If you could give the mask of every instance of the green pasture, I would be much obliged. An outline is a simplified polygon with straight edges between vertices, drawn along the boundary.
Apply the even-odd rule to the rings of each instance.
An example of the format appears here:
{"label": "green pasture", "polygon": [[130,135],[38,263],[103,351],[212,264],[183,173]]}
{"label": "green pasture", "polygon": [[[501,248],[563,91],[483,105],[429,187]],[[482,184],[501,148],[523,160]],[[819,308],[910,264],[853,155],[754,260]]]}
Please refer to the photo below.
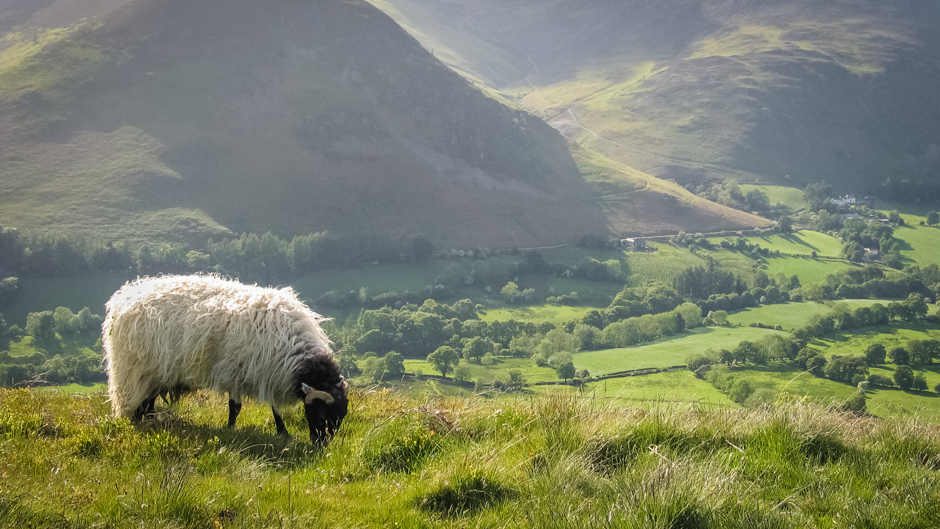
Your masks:
{"label": "green pasture", "polygon": [[[488,383],[497,378],[508,380],[508,372],[515,369],[520,370],[528,383],[539,382],[547,382],[559,380],[555,371],[548,367],[538,367],[529,358],[498,358],[495,364],[487,366],[461,360],[459,364],[469,366],[471,370],[470,380],[474,381],[481,378]],[[424,360],[414,359],[406,359],[404,363],[406,372],[415,374],[419,371],[424,375],[440,375],[433,365]],[[452,378],[454,373],[448,373],[448,378]]]}
{"label": "green pasture", "polygon": [[697,378],[688,370],[678,369],[648,375],[607,379],[590,383],[581,390],[581,394],[604,401],[633,406],[641,406],[652,403],[694,403],[706,407],[717,405],[735,405],[730,399],[705,381]]}
{"label": "green pasture", "polygon": [[621,371],[653,367],[665,367],[683,365],[690,354],[703,352],[707,349],[733,348],[743,340],[754,340],[762,336],[780,331],[748,327],[703,327],[682,334],[631,347],[583,352],[574,354],[574,363],[577,369],[588,369],[592,375],[599,375]]}
{"label": "green pasture", "polygon": [[64,395],[89,395],[107,391],[107,383],[72,383],[72,384],[53,386],[40,387],[32,389],[35,391],[50,391],[59,392]]}
{"label": "green pasture", "polygon": [[896,228],[894,232],[894,237],[902,241],[900,252],[903,260],[912,261],[922,267],[932,263],[940,265],[940,228],[936,227],[907,225]]}
{"label": "green pasture", "polygon": [[[923,391],[909,390],[905,391],[895,387],[884,388],[878,387],[870,387],[868,394],[869,400],[867,406],[870,413],[880,416],[892,416],[915,415],[926,418],[935,424],[940,417],[940,395],[931,390]],[[927,369],[921,369],[917,366],[913,366],[915,373],[924,373],[928,385],[931,389],[940,382],[940,374],[937,366],[931,366]],[[895,365],[888,365],[883,367],[870,368],[870,373],[893,378]]]}
{"label": "green pasture", "polygon": [[545,305],[523,306],[515,307],[509,306],[497,309],[491,309],[479,314],[481,320],[489,322],[514,320],[524,322],[539,323],[547,321],[557,326],[572,320],[580,319],[593,310],[600,310],[607,307],[576,307],[546,304]]}
{"label": "green pasture", "polygon": [[22,356],[30,356],[37,352],[44,354],[49,359],[56,355],[71,356],[81,355],[98,356],[99,354],[92,349],[100,336],[100,332],[88,331],[79,334],[67,336],[56,334],[56,340],[46,344],[38,344],[32,336],[24,335],[13,337],[5,336],[0,338],[0,351],[8,351],[11,357]]}
{"label": "green pasture", "polygon": [[831,309],[823,304],[812,302],[795,303],[795,302],[781,304],[763,305],[756,307],[743,309],[729,314],[728,321],[733,324],[746,326],[752,323],[761,323],[769,325],[781,325],[786,331],[809,323],[814,316],[828,314]]}
{"label": "green pasture", "polygon": [[857,390],[855,386],[837,382],[824,378],[818,378],[805,371],[797,370],[789,365],[777,363],[764,366],[755,366],[749,365],[744,368],[734,370],[735,375],[745,378],[754,390],[768,388],[777,393],[785,392],[800,397],[807,397],[815,401],[823,403],[834,402],[839,403],[853,396]]}
{"label": "green pasture", "polygon": [[822,282],[828,275],[840,272],[844,270],[859,266],[843,261],[814,259],[794,257],[777,257],[766,259],[762,268],[767,275],[774,278],[781,273],[787,276],[795,275],[799,277],[801,284],[810,284]]}
{"label": "green pasture", "polygon": [[704,262],[703,258],[683,248],[679,248],[663,243],[648,243],[648,247],[653,251],[639,252],[624,252],[630,271],[629,286],[644,286],[659,281],[671,286],[675,277],[689,267],[700,265]]}
{"label": "green pasture", "polygon": [[809,204],[804,198],[804,191],[800,189],[782,186],[742,184],[740,187],[741,192],[745,194],[754,189],[758,189],[766,194],[771,205],[775,205],[779,203],[785,204],[791,213],[807,208]]}
{"label": "green pasture", "polygon": [[707,253],[726,271],[731,272],[740,276],[749,283],[753,281],[755,260],[737,251],[708,251]]}
{"label": "green pasture", "polygon": [[[799,371],[787,366],[774,365],[766,367],[750,367],[740,372],[754,389],[770,388],[777,392],[784,392],[823,403],[830,402],[839,403],[853,396],[858,389],[853,385],[816,377],[806,371]],[[897,415],[901,413],[918,415],[922,418],[935,419],[940,411],[940,396],[930,391],[903,391],[897,388],[876,388],[872,387],[867,394],[867,408],[869,413],[879,416]],[[926,371],[929,388],[940,382],[940,375],[932,371]],[[893,368],[889,370],[874,368],[870,372],[893,377]]]}
{"label": "green pasture", "polygon": [[893,325],[888,325],[865,328],[846,333],[835,333],[822,338],[818,338],[810,344],[815,348],[820,349],[825,356],[840,355],[862,355],[871,344],[880,343],[888,350],[894,347],[905,347],[910,340],[940,339],[940,330],[930,323],[916,323],[903,326]]}
{"label": "green pasture", "polygon": [[[838,239],[827,234],[809,230],[802,230],[792,233],[745,237],[749,244],[756,244],[772,251],[778,251],[782,254],[793,255],[804,255],[808,256],[814,251],[821,257],[840,257],[842,250],[842,244]],[[719,244],[723,240],[735,241],[738,237],[720,237],[708,239],[714,244]]]}

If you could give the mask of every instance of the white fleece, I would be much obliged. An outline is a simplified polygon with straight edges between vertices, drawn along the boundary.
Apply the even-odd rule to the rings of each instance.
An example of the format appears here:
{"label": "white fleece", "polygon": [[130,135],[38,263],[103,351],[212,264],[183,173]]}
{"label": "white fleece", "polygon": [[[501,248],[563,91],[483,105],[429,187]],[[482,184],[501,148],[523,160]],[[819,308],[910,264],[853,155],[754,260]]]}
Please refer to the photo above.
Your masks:
{"label": "white fleece", "polygon": [[247,285],[213,276],[197,275],[143,278],[127,283],[113,295],[106,305],[107,314],[103,326],[104,357],[109,378],[109,396],[115,416],[130,416],[144,400],[156,396],[160,389],[182,386],[228,392],[236,402],[247,396],[279,408],[296,400],[292,386],[293,375],[305,349],[329,352],[330,342],[318,323],[325,320],[301,302],[290,288],[276,289]]}

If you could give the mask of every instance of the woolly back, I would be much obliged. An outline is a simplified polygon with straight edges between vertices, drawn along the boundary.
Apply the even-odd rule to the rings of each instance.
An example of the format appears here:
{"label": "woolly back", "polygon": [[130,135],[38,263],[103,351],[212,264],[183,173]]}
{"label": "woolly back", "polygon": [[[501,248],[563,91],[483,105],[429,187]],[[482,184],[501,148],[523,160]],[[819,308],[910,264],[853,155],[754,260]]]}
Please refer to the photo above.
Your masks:
{"label": "woolly back", "polygon": [[329,340],[318,323],[325,320],[302,303],[291,289],[265,288],[222,279],[216,276],[196,275],[143,278],[128,283],[115,293],[106,305],[107,313],[103,327],[103,340],[112,406],[116,414],[126,415],[161,388],[179,387],[208,388],[230,393],[237,401],[242,396],[249,396],[278,407],[295,400],[293,383],[305,357],[315,353],[332,356]]}

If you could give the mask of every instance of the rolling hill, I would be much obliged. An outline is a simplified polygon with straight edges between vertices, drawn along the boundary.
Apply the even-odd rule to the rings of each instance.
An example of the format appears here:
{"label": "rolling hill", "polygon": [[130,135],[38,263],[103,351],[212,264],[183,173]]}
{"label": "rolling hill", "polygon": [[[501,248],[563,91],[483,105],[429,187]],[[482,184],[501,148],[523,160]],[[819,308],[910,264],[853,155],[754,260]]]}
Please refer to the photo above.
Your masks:
{"label": "rolling hill", "polygon": [[448,64],[547,120],[567,137],[633,168],[686,185],[710,176],[799,187],[826,178],[838,192],[868,192],[887,179],[935,180],[940,172],[940,63],[940,5],[933,1],[909,0],[888,3],[869,0],[773,0],[758,2],[735,0],[576,1],[416,0],[373,0]]}
{"label": "rolling hill", "polygon": [[440,245],[511,247],[569,242],[586,233],[673,231],[680,228],[754,226],[765,221],[700,199],[677,186],[607,159],[590,148],[570,149],[565,139],[538,117],[505,105],[443,64],[381,11],[364,1],[236,0],[222,3],[208,0],[11,0],[0,7],[0,222],[34,234],[64,233],[107,240],[171,239],[197,244],[235,232],[273,232],[286,236],[324,230],[401,237],[422,235]]}

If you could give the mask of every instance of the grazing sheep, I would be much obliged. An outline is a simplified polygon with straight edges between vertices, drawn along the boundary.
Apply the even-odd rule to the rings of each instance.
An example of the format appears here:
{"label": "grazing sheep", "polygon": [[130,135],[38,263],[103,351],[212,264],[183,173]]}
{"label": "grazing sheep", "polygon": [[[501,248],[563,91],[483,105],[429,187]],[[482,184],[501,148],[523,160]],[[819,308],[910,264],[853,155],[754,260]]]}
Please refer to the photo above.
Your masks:
{"label": "grazing sheep", "polygon": [[104,357],[109,379],[109,395],[114,415],[139,418],[153,412],[156,396],[169,394],[174,397],[191,389],[208,388],[229,394],[229,427],[234,427],[244,396],[271,405],[278,434],[288,434],[278,410],[302,398],[312,443],[323,442],[338,429],[348,410],[348,388],[330,349],[330,342],[318,323],[325,319],[304,305],[289,288],[279,289],[251,286],[213,276],[196,275],[143,278],[127,283],[113,295],[106,305],[107,314],[103,326]]}

